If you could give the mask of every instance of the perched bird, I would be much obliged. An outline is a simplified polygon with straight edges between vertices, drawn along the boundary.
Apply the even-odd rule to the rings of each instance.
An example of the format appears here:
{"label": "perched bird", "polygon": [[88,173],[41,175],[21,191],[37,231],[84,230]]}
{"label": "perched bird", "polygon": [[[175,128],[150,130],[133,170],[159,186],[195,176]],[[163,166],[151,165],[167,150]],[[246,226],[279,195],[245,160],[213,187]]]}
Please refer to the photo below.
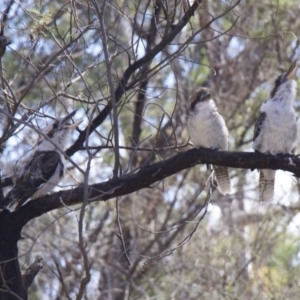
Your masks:
{"label": "perched bird", "polygon": [[16,204],[16,210],[30,198],[34,199],[38,198],[53,190],[53,189],[64,176],[64,169],[65,159],[63,153],[57,149],[64,150],[70,137],[71,132],[80,124],[80,122],[72,124],[67,122],[75,115],[76,111],[74,111],[62,119],[58,119],[52,124],[45,129],[45,134],[48,138],[42,137],[37,146],[34,152],[17,173],[12,190],[7,193],[2,206],[10,207]]}
{"label": "perched bird", "polygon": [[[188,125],[188,130],[191,140],[195,146],[223,150],[228,151],[228,130],[224,120],[211,97],[209,90],[207,88],[201,87],[192,94],[190,98],[191,103],[189,112]],[[219,191],[223,194],[231,193],[231,185],[228,167],[219,166],[213,165],[214,175],[217,182]]]}
{"label": "perched bird", "polygon": [[[290,67],[288,71],[282,74],[276,79],[274,88],[271,93],[271,98],[263,103],[260,110],[260,115],[255,125],[253,141],[253,148],[257,151],[263,153],[276,155],[282,153],[289,153],[293,148],[297,139],[297,130],[296,115],[293,106],[296,93],[296,83],[293,79],[295,78],[297,67],[296,60]],[[268,201],[272,199],[274,195],[275,170],[261,169],[259,172],[259,183],[258,187],[259,193],[259,201]]]}

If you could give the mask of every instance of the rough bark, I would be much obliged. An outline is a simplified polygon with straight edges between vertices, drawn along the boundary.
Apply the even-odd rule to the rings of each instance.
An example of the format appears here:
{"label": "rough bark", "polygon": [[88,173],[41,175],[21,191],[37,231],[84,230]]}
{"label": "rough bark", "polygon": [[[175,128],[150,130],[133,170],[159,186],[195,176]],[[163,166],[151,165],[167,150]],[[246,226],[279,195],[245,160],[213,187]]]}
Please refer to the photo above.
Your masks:
{"label": "rough bark", "polygon": [[27,291],[26,291],[21,273],[18,258],[18,250],[17,243],[20,238],[20,233],[23,226],[14,226],[9,212],[5,211],[0,213],[0,300],[16,300],[18,295],[22,299],[27,299]]}
{"label": "rough bark", "polygon": [[[183,170],[199,164],[210,164],[230,167],[255,170],[253,169],[279,169],[291,172],[296,177],[300,177],[300,159],[296,156],[288,154],[276,156],[250,152],[234,152],[218,151],[201,148],[195,148],[184,152],[180,153],[165,160],[146,166],[141,167],[140,170],[132,174],[128,174],[118,178],[95,184],[89,186],[89,197],[91,202],[100,201],[105,201],[112,198],[129,194],[144,188],[151,188],[151,185],[160,181]],[[30,220],[55,209],[80,203],[82,203],[84,187],[80,186],[72,190],[67,190],[52,194],[36,200],[29,202],[18,210],[8,214],[7,220],[12,220],[10,221],[16,232],[20,232],[22,227]],[[0,240],[1,238],[1,230],[0,231]]]}
{"label": "rough bark", "polygon": [[[276,156],[250,152],[232,152],[218,151],[200,148],[200,149],[196,148],[180,153],[163,161],[158,162],[151,165],[145,166],[135,173],[122,176],[122,177],[89,186],[89,197],[92,202],[99,201],[103,201],[120,196],[129,194],[144,188],[150,188],[152,184],[156,183],[166,178],[183,170],[194,166],[198,164],[210,164],[230,167],[234,168],[253,169],[260,168],[279,169],[292,172],[296,177],[300,177],[300,160],[297,156],[291,155],[280,155]],[[20,238],[21,231],[24,225],[30,220],[50,211],[62,207],[82,203],[83,199],[84,187],[80,186],[72,190],[68,190],[56,193],[27,203],[18,210],[14,212],[2,211],[0,214],[0,258],[1,268],[6,283],[9,288],[26,300],[26,293],[19,267],[17,258],[17,242]],[[0,299],[13,299],[11,294],[0,292]],[[2,280],[2,288],[3,290],[3,277]]]}

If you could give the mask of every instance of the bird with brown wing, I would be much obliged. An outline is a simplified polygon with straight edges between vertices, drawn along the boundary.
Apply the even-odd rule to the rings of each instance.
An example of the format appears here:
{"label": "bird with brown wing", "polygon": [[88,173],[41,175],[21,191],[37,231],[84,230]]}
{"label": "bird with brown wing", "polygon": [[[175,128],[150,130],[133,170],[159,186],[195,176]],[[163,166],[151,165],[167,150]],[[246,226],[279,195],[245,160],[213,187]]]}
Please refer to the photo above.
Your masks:
{"label": "bird with brown wing", "polygon": [[76,111],[74,111],[62,119],[58,119],[45,129],[45,134],[41,137],[35,150],[28,160],[25,162],[16,175],[13,188],[9,191],[4,200],[2,207],[10,207],[16,204],[16,209],[23,205],[28,199],[35,199],[47,194],[48,192],[52,191],[63,178],[65,170],[65,160],[64,155],[62,152],[65,148],[70,137],[71,132],[80,124],[80,122],[72,124],[68,121],[75,115]]}
{"label": "bird with brown wing", "polygon": [[[289,69],[278,77],[275,82],[275,85],[271,93],[271,98],[262,104],[260,110],[260,115],[255,125],[253,141],[253,148],[257,151],[263,153],[277,155],[275,154],[290,153],[294,146],[297,140],[297,124],[295,111],[293,107],[296,94],[296,83],[294,79],[296,75],[297,67],[297,63],[296,61],[292,63]],[[275,175],[276,170],[262,169],[259,172],[259,183],[258,187],[259,193],[259,201],[268,201],[272,200],[274,195]]]}

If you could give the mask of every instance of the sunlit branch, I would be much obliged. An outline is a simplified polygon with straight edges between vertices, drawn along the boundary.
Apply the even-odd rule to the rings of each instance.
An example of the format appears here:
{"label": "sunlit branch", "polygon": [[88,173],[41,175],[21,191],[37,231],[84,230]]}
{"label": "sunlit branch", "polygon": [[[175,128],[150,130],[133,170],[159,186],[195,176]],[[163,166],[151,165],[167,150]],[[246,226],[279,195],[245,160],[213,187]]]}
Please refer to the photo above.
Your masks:
{"label": "sunlit branch", "polygon": [[[279,169],[293,173],[294,176],[300,177],[300,159],[296,156],[287,154],[274,156],[250,152],[234,152],[218,151],[201,148],[199,149],[196,148],[180,153],[168,159],[143,167],[138,171],[119,178],[96,184],[89,185],[89,198],[95,198],[95,201],[103,201],[132,193],[144,188],[149,188],[152,184],[157,183],[162,180],[181,171],[199,164],[210,164],[245,169],[253,170],[257,168],[262,169],[266,168],[271,169]],[[84,186],[80,186],[72,190],[63,191],[29,202],[14,213],[9,213],[12,224],[18,224],[18,226],[24,226],[28,221],[54,209],[62,207],[62,201],[66,206],[82,203],[83,199]]]}

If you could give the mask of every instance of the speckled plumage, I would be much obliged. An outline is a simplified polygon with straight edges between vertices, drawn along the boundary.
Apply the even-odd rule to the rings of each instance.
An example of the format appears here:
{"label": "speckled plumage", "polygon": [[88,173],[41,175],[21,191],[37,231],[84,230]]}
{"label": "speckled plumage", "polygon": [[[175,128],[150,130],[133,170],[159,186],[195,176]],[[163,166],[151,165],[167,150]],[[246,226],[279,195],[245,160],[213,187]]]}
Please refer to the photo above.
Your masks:
{"label": "speckled plumage", "polygon": [[[291,66],[289,70],[278,77],[275,83],[275,86],[271,94],[271,99],[263,103],[260,110],[261,113],[255,126],[253,142],[253,148],[257,151],[270,154],[289,153],[293,148],[297,140],[297,128],[296,115],[293,106],[296,93],[296,83],[293,79],[296,75],[297,65],[295,61]],[[263,169],[258,171],[260,172],[259,185],[259,201],[268,201],[272,200],[274,195],[275,171]]]}
{"label": "speckled plumage", "polygon": [[54,189],[64,176],[64,169],[65,159],[62,152],[65,148],[70,137],[72,130],[76,128],[79,123],[71,124],[67,123],[76,112],[75,110],[74,112],[62,119],[57,120],[45,129],[45,136],[42,136],[35,150],[29,159],[25,161],[16,175],[13,188],[6,196],[4,200],[4,206],[10,207],[16,204],[16,210],[29,199],[36,199],[46,194]]}
{"label": "speckled plumage", "polygon": [[[211,97],[209,89],[201,87],[190,97],[191,103],[188,121],[188,130],[191,140],[195,146],[222,150],[228,151],[228,130],[224,120]],[[220,166],[213,166],[215,177],[218,184],[218,189],[223,194],[231,193],[231,185],[228,168]]]}

